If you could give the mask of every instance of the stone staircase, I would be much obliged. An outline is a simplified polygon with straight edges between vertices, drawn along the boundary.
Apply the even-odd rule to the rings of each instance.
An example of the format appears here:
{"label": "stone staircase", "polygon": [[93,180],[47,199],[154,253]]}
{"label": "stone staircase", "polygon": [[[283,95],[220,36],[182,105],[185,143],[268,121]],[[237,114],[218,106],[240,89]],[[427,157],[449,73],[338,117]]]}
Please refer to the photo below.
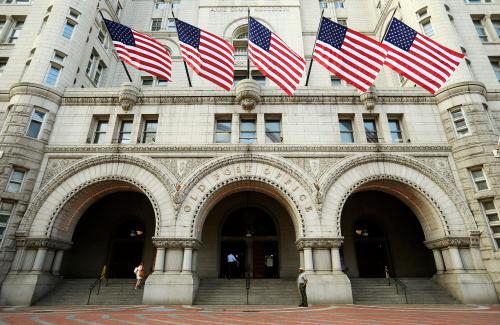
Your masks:
{"label": "stone staircase", "polygon": [[[383,278],[350,278],[352,288],[353,300],[354,304],[406,304],[403,292],[400,288],[398,295],[393,279],[389,287],[387,280]],[[409,304],[459,304],[448,292],[431,279],[427,278],[399,278],[407,286],[406,291]]]}
{"label": "stone staircase", "polygon": [[[142,304],[143,289],[134,290],[135,279],[109,279],[106,287],[104,281],[101,285],[100,294],[97,296],[97,285],[93,291],[90,300],[90,305],[138,305]],[[69,305],[86,305],[89,293],[89,285],[95,280],[91,279],[64,279],[56,288],[47,295],[34,304],[39,305],[46,306]]]}
{"label": "stone staircase", "polygon": [[[247,304],[245,281],[244,279],[201,279],[196,298],[194,304],[203,305],[243,305]],[[252,279],[248,299],[248,304],[255,305],[296,305],[300,303],[299,297],[295,280],[281,279]]]}

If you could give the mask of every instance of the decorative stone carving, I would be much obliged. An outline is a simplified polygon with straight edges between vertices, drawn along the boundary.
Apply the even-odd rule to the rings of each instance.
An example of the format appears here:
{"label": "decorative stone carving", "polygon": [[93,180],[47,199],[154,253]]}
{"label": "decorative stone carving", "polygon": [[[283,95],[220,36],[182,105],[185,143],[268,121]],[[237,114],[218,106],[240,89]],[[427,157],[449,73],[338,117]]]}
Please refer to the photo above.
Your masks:
{"label": "decorative stone carving", "polygon": [[154,160],[159,162],[168,169],[171,173],[175,175],[176,178],[180,180],[190,172],[206,161],[211,158],[188,158],[184,159],[172,158],[155,158]]}
{"label": "decorative stone carving", "polygon": [[288,160],[299,166],[308,173],[315,178],[317,178],[334,165],[341,159],[341,157],[335,158],[318,158],[296,157],[286,158]]}
{"label": "decorative stone carving", "polygon": [[193,238],[170,238],[154,237],[152,238],[153,244],[154,246],[158,248],[187,248],[198,249],[202,243],[198,240]]}
{"label": "decorative stone carving", "polygon": [[140,91],[137,87],[130,83],[123,83],[119,95],[119,102],[123,110],[127,111],[131,109],[137,102],[140,95]]}
{"label": "decorative stone carving", "polygon": [[71,247],[73,243],[44,237],[19,237],[15,239],[18,247],[35,248],[47,248],[59,250],[67,250]]}
{"label": "decorative stone carving", "polygon": [[363,104],[364,104],[366,109],[369,110],[373,110],[377,101],[377,94],[376,87],[373,85],[369,87],[368,91],[360,94],[360,99]]}
{"label": "decorative stone carving", "polygon": [[431,250],[436,249],[442,249],[450,247],[456,247],[467,248],[473,246],[472,242],[470,237],[444,237],[442,238],[441,238],[429,241],[424,241],[425,246],[429,249]]}
{"label": "decorative stone carving", "polygon": [[236,101],[241,105],[243,109],[248,110],[252,110],[256,104],[260,103],[261,99],[261,88],[259,84],[255,81],[250,79],[245,79],[240,81],[239,81],[236,87]]}
{"label": "decorative stone carving", "polygon": [[296,241],[295,243],[298,250],[301,250],[305,248],[328,248],[339,247],[342,245],[344,238],[342,237],[337,237],[333,238],[302,238]]}
{"label": "decorative stone carving", "polygon": [[452,184],[456,185],[456,181],[454,177],[449,164],[448,157],[439,157],[417,156],[419,157],[414,157],[416,158],[423,163],[430,167],[436,171]]}
{"label": "decorative stone carving", "polygon": [[471,230],[470,232],[469,230],[470,238],[470,247],[475,247],[479,248],[480,246],[480,239],[481,231],[477,230]]}
{"label": "decorative stone carving", "polygon": [[79,159],[71,158],[50,158],[47,163],[47,166],[44,173],[41,184],[43,185],[44,184],[54,176],[65,169],[67,166],[74,162],[78,160]]}

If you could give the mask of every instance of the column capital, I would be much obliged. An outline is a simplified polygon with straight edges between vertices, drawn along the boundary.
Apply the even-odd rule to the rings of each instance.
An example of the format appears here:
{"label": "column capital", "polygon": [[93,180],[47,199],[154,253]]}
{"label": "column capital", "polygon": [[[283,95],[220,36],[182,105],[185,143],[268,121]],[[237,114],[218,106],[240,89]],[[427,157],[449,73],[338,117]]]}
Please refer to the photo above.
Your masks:
{"label": "column capital", "polygon": [[479,245],[479,237],[474,236],[468,237],[456,237],[448,236],[428,241],[424,241],[424,243],[427,248],[432,250],[437,249],[443,249],[451,247],[464,248],[471,247],[475,245]]}
{"label": "column capital", "polygon": [[334,237],[332,238],[302,238],[296,241],[295,243],[298,250],[301,250],[305,248],[326,248],[339,247],[342,245],[344,237]]}
{"label": "column capital", "polygon": [[17,238],[16,240],[17,246],[29,248],[43,248],[61,250],[68,250],[74,243],[50,238],[40,237],[25,237],[23,238]]}
{"label": "column capital", "polygon": [[152,237],[153,245],[158,248],[185,248],[198,249],[201,244],[202,243],[198,240],[193,238],[170,238],[158,237]]}

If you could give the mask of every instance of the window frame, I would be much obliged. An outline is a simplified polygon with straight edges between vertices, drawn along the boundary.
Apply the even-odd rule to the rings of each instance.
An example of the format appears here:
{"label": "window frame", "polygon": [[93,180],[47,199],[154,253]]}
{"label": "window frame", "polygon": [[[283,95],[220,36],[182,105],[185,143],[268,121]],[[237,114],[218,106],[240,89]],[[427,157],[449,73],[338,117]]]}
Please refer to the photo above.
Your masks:
{"label": "window frame", "polygon": [[[282,120],[281,116],[275,115],[270,115],[268,116],[264,116],[264,123],[265,139],[265,143],[282,143],[283,141],[282,133],[283,131],[282,124]],[[278,132],[274,131],[267,131],[267,127],[268,123],[276,123],[277,121],[279,126],[279,130]],[[277,136],[278,141],[272,141],[272,136],[272,135],[276,135],[274,134],[278,134],[278,138]]]}
{"label": "window frame", "polygon": [[[3,223],[0,217],[0,229],[4,228],[3,229],[3,230],[0,234],[0,246],[3,241],[7,232],[13,213],[15,209],[16,201],[2,200],[0,202],[0,216],[7,216],[6,221],[4,222]],[[12,209],[8,210],[4,209],[4,204],[10,204]]]}
{"label": "window frame", "polygon": [[[380,143],[379,138],[379,131],[377,125],[377,117],[363,117],[363,126],[367,143]],[[374,131],[367,131],[366,124],[368,122],[373,122]],[[375,134],[375,138],[373,138],[373,139],[369,137],[369,134]],[[370,141],[373,140],[375,141]]]}
{"label": "window frame", "polygon": [[[63,68],[64,67],[56,62],[51,61],[50,63],[44,79],[44,84],[48,86],[54,87],[58,86],[57,85]],[[57,70],[57,74],[53,83],[50,83],[49,80],[49,76],[51,76],[51,73],[52,69]]]}
{"label": "window frame", "polygon": [[[250,117],[242,117],[240,118],[239,139],[239,143],[242,144],[256,144],[257,142],[257,119],[256,117],[252,117],[248,116]],[[241,126],[245,123],[250,121],[253,122],[254,127],[254,131],[249,131],[247,130],[243,131]],[[255,137],[243,136],[247,134],[255,134]],[[255,141],[243,142],[241,141],[244,140],[253,140]]]}
{"label": "window frame", "polygon": [[[105,137],[109,129],[109,117],[96,117],[95,120],[95,126],[94,130],[92,134],[92,144],[103,144],[104,142]],[[105,123],[104,122],[106,123],[106,127],[105,131],[101,131],[100,126]],[[99,140],[103,139],[102,142]]]}
{"label": "window frame", "polygon": [[[479,201],[481,207],[481,211],[484,218],[489,228],[489,231],[494,247],[497,251],[500,247],[500,232],[495,232],[493,227],[500,227],[500,217],[498,209],[495,203],[494,198],[486,198]],[[493,206],[493,209],[486,209],[485,204],[490,202]],[[490,221],[489,215],[496,215],[497,220]]]}
{"label": "window frame", "polygon": [[[475,191],[476,192],[486,191],[491,189],[488,179],[485,172],[484,171],[484,166],[477,166],[467,169],[469,170],[469,174],[471,178]],[[474,172],[476,172],[481,170],[482,176],[478,177],[474,177]],[[478,183],[484,183],[486,186],[486,188],[482,189],[479,188]]]}
{"label": "window frame", "polygon": [[[150,31],[156,32],[154,31],[160,31],[161,29],[162,19],[160,18],[152,18],[151,21],[150,27]],[[156,23],[159,23],[159,26],[156,26]]]}
{"label": "window frame", "polygon": [[[12,24],[10,34],[9,32],[8,43],[11,44],[15,44],[18,42],[17,41],[21,35],[21,32],[24,27],[26,17],[25,19],[25,16],[23,20],[14,18],[14,24]],[[20,24],[20,29],[19,27]]]}
{"label": "window frame", "polygon": [[[23,168],[16,167],[14,166],[11,171],[7,184],[5,188],[5,192],[12,193],[20,193],[22,192],[24,180],[26,176],[27,170]],[[13,180],[13,174],[17,172],[22,173],[22,178],[19,180]],[[18,188],[18,190],[17,191],[13,191],[9,190],[9,188],[11,184],[17,184]]]}
{"label": "window frame", "polygon": [[[232,117],[223,115],[221,116],[215,116],[214,131],[214,143],[231,143],[232,141]],[[230,127],[229,131],[219,131],[218,127],[219,123],[227,123]],[[218,135],[220,134],[227,135],[228,137],[228,141],[218,141]]]}
{"label": "window frame", "polygon": [[[156,137],[158,130],[159,121],[158,116],[152,117],[153,116],[149,117],[144,117],[143,120],[143,125],[142,129],[140,142],[144,144],[148,144],[155,143],[156,141]],[[155,132],[147,131],[148,124],[152,122],[156,122]],[[148,134],[152,134],[155,136],[151,137],[152,141],[148,142],[146,141],[148,138]]]}
{"label": "window frame", "polygon": [[[449,115],[455,131],[455,135],[459,138],[466,136],[471,134],[470,128],[468,124],[467,118],[461,106],[456,106],[458,107],[453,107],[448,110],[449,111]],[[461,117],[454,117],[452,113],[460,111],[461,113]],[[465,125],[466,126],[458,127],[457,128],[457,123],[463,120]],[[466,133],[461,133],[461,132],[464,128],[466,129]]]}
{"label": "window frame", "polygon": [[[39,139],[41,134],[42,133],[46,118],[48,112],[44,110],[37,107],[35,107],[32,112],[30,117],[30,121],[27,126],[25,134],[28,137],[34,139]],[[39,128],[35,137],[29,134],[30,130],[30,128],[33,123],[39,123]],[[41,121],[35,118],[35,115],[37,112],[43,114]]]}
{"label": "window frame", "polygon": [[[71,18],[67,17],[64,25],[63,26],[63,30],[61,34],[62,37],[66,39],[71,40],[75,32],[78,22]],[[71,33],[68,38],[66,31],[68,30],[66,28],[67,26],[71,26],[72,28]]]}
{"label": "window frame", "polygon": [[[339,124],[340,141],[341,143],[346,144],[354,143],[355,142],[354,129],[354,118],[352,117],[346,117],[342,116],[338,118]],[[342,121],[348,121],[350,125],[350,131],[343,131],[341,127],[342,123]],[[343,140],[343,134],[349,134],[352,141],[347,142]]]}
{"label": "window frame", "polygon": [[[133,127],[134,121],[133,117],[127,118],[123,117],[125,118],[120,118],[119,123],[119,125],[117,143],[122,144],[130,144],[132,140]],[[124,131],[124,127],[126,124],[130,124],[130,131]],[[130,135],[128,139],[124,138],[125,133],[126,134]],[[129,140],[128,141],[128,142],[125,141]]]}
{"label": "window frame", "polygon": [[[400,144],[405,142],[405,136],[403,126],[402,117],[388,116],[387,118],[389,131],[391,139],[391,143],[396,144]],[[396,122],[398,127],[398,130],[394,131],[392,130],[391,126],[391,122]],[[394,137],[392,136],[395,134],[399,134],[399,136],[398,141],[395,141]]]}

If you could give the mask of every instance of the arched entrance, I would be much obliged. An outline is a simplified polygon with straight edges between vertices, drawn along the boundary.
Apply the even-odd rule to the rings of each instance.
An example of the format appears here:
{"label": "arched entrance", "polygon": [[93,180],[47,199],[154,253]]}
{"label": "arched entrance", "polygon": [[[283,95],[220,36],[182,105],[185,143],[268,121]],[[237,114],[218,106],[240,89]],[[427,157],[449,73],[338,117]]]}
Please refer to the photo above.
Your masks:
{"label": "arched entrance", "polygon": [[150,202],[143,193],[124,191],[107,195],[90,206],[84,213],[77,224],[72,239],[73,245],[64,256],[61,273],[65,278],[96,278],[105,264],[108,268],[108,277],[113,278],[131,278],[135,276],[132,270],[143,260],[147,274],[152,267],[154,255],[151,238],[154,233],[154,212]]}
{"label": "arched entrance", "polygon": [[342,253],[344,261],[344,271],[351,277],[385,277],[386,268],[391,277],[431,277],[436,271],[432,252],[426,248],[424,244],[425,238],[422,228],[417,218],[410,208],[394,196],[380,191],[370,190],[365,190],[352,194],[347,200],[342,212],[341,227],[344,238],[344,243]]}

